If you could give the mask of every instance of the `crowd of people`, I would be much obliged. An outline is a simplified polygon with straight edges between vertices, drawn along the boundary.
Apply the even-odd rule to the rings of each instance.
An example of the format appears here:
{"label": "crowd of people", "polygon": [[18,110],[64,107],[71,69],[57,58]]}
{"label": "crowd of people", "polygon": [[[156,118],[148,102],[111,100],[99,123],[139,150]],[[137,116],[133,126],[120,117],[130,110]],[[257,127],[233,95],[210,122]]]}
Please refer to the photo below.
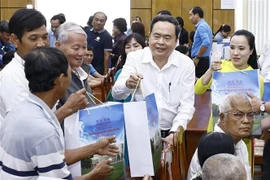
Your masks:
{"label": "crowd of people", "polygon": [[[136,16],[128,30],[125,18],[118,18],[113,21],[112,36],[104,27],[108,18],[104,12],[97,12],[90,16],[86,28],[72,22],[66,22],[65,14],[59,13],[50,19],[51,27],[47,30],[45,17],[38,11],[34,9],[21,9],[15,12],[9,21],[0,21],[0,62],[1,67],[0,80],[0,179],[35,179],[40,176],[70,179],[105,179],[113,170],[110,159],[99,162],[92,171],[82,176],[72,177],[68,167],[95,154],[112,156],[116,156],[119,150],[115,144],[116,136],[105,137],[93,144],[73,149],[65,149],[63,129],[65,125],[65,119],[82,109],[93,106],[95,103],[92,98],[92,87],[103,79],[110,68],[114,67],[117,71],[115,75],[115,83],[106,99],[112,101],[129,102],[135,89],[134,97],[138,101],[143,100],[148,95],[154,92],[159,115],[161,135],[165,144],[173,144],[173,136],[176,131],[183,134],[195,111],[194,104],[194,94],[202,94],[209,89],[212,83],[212,75],[213,71],[227,72],[244,71],[261,68],[263,74],[259,77],[261,98],[264,93],[264,81],[268,80],[268,52],[267,48],[258,62],[254,35],[246,30],[238,30],[229,38],[231,30],[229,25],[223,24],[214,35],[211,28],[204,19],[203,8],[195,7],[189,11],[189,18],[194,27],[194,31],[189,33],[184,27],[184,21],[182,17],[174,18],[168,10],[163,10],[157,13],[150,25],[149,37],[146,37],[145,28],[141,18]],[[191,161],[188,174],[188,180],[193,179],[214,180],[219,179],[252,179],[252,173],[248,150],[243,140],[251,134],[255,114],[259,112],[270,112],[270,102],[264,102],[259,98],[250,93],[246,95],[238,93],[230,93],[224,97],[219,107],[219,120],[211,132],[202,138]],[[212,42],[221,42],[226,38],[230,40],[230,60],[210,60]],[[270,158],[264,157],[264,179],[270,178]],[[265,145],[265,155],[270,146],[269,138]],[[262,133],[268,134],[269,125]]]}

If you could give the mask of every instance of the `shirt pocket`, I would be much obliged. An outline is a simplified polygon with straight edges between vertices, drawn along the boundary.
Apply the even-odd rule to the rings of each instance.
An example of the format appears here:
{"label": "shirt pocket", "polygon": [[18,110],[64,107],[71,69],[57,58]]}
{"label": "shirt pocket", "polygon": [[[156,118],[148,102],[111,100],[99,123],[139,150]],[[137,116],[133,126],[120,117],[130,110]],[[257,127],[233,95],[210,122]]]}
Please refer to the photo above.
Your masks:
{"label": "shirt pocket", "polygon": [[167,101],[168,105],[173,106],[178,106],[180,105],[180,101],[181,87],[180,85],[175,85],[177,86],[170,86],[169,88],[169,92],[167,97]]}

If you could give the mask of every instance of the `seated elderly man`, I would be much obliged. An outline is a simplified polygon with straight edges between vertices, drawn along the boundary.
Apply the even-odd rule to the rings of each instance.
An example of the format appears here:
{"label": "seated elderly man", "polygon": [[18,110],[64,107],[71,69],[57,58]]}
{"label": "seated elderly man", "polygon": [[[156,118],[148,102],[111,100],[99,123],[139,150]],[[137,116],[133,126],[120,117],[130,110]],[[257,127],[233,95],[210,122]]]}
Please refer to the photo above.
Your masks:
{"label": "seated elderly man", "polygon": [[247,176],[244,165],[242,163],[239,158],[230,154],[217,154],[207,159],[203,166],[202,173],[202,179],[205,180],[247,180]]}
{"label": "seated elderly man", "polygon": [[[254,114],[252,110],[251,104],[249,100],[245,95],[237,93],[232,93],[225,96],[221,103],[219,107],[220,114],[218,123],[215,125],[214,130],[216,132],[222,132],[232,136],[235,144],[235,154],[241,161],[244,165],[247,171],[248,179],[251,179],[251,172],[249,164],[248,155],[248,151],[246,145],[242,139],[249,136],[251,132],[253,124],[254,118]],[[188,173],[188,180],[190,180],[197,172],[201,171],[201,167],[200,167],[198,159],[197,150],[196,150],[191,161]]]}

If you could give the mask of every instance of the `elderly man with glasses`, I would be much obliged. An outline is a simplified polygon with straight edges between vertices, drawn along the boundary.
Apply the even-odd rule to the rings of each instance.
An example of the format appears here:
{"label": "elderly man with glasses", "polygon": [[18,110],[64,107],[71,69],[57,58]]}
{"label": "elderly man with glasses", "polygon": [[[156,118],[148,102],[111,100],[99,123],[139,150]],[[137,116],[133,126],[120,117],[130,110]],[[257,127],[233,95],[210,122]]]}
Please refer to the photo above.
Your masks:
{"label": "elderly man with glasses", "polygon": [[[215,125],[214,130],[216,132],[222,132],[232,136],[234,140],[235,144],[235,154],[241,161],[244,165],[246,170],[248,179],[251,179],[251,168],[249,164],[248,153],[247,147],[242,139],[251,135],[254,118],[255,113],[252,112],[252,108],[251,104],[249,100],[245,95],[237,93],[231,93],[226,95],[219,106],[219,110],[220,114],[218,123]],[[192,179],[193,176],[201,171],[201,167],[200,167],[197,154],[197,150],[196,150],[191,161],[188,174],[188,180]]]}

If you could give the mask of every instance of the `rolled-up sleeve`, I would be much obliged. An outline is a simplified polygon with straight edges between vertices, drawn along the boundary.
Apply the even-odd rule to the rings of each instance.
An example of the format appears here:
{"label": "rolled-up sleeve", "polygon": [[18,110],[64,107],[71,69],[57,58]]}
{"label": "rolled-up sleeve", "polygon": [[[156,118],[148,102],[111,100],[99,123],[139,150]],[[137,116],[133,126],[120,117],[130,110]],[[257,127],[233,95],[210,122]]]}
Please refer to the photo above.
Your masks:
{"label": "rolled-up sleeve", "polygon": [[208,32],[206,27],[202,26],[198,32],[201,38],[202,42],[202,46],[204,46],[208,48],[212,47],[211,46],[211,42],[212,43],[210,38],[209,40]]}

